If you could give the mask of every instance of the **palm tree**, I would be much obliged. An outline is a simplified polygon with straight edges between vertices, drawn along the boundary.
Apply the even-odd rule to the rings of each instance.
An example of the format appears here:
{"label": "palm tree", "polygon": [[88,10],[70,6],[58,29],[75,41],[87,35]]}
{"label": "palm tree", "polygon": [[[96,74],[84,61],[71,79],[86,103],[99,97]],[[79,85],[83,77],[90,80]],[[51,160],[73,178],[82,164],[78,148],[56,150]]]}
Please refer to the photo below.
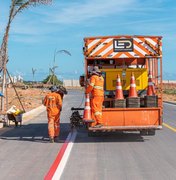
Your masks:
{"label": "palm tree", "polygon": [[[47,4],[53,1],[51,0],[11,0],[11,4],[9,14],[9,16],[5,31],[1,45],[0,50],[0,72],[3,71],[3,78],[2,87],[2,91],[3,95],[5,93],[6,83],[6,65],[8,61],[8,43],[9,33],[12,21],[13,21],[17,14],[21,12],[25,9],[29,8],[31,6],[35,6],[41,4]],[[5,99],[1,98],[1,109],[3,112],[4,108],[4,100]]]}

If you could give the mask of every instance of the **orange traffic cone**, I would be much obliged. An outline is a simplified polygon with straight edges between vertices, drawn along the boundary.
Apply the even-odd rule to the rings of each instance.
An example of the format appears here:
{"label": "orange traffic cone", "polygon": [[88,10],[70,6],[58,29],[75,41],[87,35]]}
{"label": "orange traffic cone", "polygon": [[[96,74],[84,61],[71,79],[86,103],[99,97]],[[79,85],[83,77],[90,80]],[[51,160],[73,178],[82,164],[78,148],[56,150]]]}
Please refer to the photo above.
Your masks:
{"label": "orange traffic cone", "polygon": [[83,121],[88,123],[93,122],[94,122],[92,119],[91,114],[90,101],[89,94],[86,94],[85,106],[83,116]]}
{"label": "orange traffic cone", "polygon": [[136,87],[134,74],[132,73],[131,77],[130,84],[129,97],[138,97],[137,94],[137,92]]}
{"label": "orange traffic cone", "polygon": [[153,82],[152,81],[152,76],[150,72],[149,71],[148,84],[147,91],[147,95],[150,96],[155,95],[154,86]]}
{"label": "orange traffic cone", "polygon": [[117,77],[116,86],[115,99],[124,99],[123,94],[121,83],[120,76],[118,73]]}

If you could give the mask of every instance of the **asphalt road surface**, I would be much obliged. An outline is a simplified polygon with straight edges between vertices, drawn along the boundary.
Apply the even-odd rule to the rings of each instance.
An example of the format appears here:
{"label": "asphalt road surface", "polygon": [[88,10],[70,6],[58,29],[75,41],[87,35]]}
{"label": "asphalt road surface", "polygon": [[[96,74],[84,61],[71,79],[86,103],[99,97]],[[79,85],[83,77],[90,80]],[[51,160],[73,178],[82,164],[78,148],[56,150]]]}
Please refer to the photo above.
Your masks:
{"label": "asphalt road surface", "polygon": [[[75,180],[79,179],[84,180],[155,180],[172,180],[176,180],[176,110],[175,112],[176,106],[168,104],[164,104],[164,122],[163,129],[157,131],[155,136],[142,136],[136,132],[116,133],[102,134],[101,136],[93,137],[88,137],[87,130],[83,127],[77,129],[77,136],[62,175],[61,180]],[[81,106],[83,95],[80,91],[69,91],[69,94],[64,99],[64,105],[61,118],[61,133],[59,142],[52,144],[48,142],[47,127],[47,121],[46,112],[44,112],[27,122],[22,127],[14,128],[13,126],[1,129],[0,130],[0,179],[13,180],[21,179],[28,180],[38,180],[43,179],[50,168],[70,131],[69,118],[71,115],[71,107],[77,107]]]}

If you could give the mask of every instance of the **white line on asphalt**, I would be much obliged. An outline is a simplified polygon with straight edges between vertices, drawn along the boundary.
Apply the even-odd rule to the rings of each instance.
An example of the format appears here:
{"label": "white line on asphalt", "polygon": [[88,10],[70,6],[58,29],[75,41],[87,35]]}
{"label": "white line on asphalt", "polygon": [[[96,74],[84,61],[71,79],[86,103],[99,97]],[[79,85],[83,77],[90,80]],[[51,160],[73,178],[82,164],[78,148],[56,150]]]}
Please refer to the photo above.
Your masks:
{"label": "white line on asphalt", "polygon": [[59,180],[62,174],[67,162],[73,146],[74,144],[74,143],[77,133],[76,129],[75,131],[74,129],[73,133],[69,133],[68,137],[67,138],[68,142],[69,140],[68,145],[63,156],[61,161],[56,170],[52,178],[52,180]]}

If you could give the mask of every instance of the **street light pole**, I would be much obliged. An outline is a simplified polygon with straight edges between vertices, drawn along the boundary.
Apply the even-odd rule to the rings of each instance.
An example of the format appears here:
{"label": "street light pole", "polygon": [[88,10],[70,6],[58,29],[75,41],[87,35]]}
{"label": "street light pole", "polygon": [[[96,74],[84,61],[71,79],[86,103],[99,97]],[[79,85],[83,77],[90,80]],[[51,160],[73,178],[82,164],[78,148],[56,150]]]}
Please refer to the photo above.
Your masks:
{"label": "street light pole", "polygon": [[58,50],[57,52],[56,48],[54,52],[53,65],[52,69],[53,81],[53,86],[54,84],[55,70],[58,66],[55,65],[56,57],[57,54],[60,53],[64,53],[70,56],[71,56],[71,53],[69,51],[65,50]]}

